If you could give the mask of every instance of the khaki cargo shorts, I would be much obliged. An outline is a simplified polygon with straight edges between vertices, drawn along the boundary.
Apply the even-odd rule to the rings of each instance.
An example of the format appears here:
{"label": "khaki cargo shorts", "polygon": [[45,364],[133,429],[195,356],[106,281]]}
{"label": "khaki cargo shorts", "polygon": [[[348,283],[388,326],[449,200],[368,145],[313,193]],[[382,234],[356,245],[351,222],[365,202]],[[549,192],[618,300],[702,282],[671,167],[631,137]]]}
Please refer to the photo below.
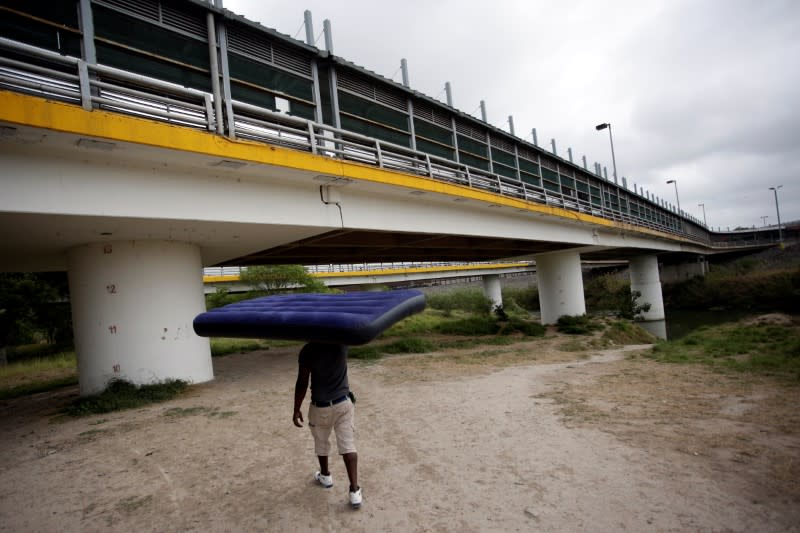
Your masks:
{"label": "khaki cargo shorts", "polygon": [[315,454],[319,456],[329,456],[331,451],[330,440],[331,429],[335,432],[338,451],[340,455],[356,452],[355,441],[354,406],[350,399],[328,407],[317,407],[310,404],[308,412],[308,424],[315,441]]}

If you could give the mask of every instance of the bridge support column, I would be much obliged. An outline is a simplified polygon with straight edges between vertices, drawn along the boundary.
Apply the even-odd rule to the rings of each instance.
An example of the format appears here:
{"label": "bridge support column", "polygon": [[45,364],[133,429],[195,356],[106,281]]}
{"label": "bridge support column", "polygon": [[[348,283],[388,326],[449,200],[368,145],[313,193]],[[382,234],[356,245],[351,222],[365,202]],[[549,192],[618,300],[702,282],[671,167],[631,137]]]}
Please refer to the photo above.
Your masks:
{"label": "bridge support column", "polygon": [[665,320],[665,314],[657,258],[653,255],[646,255],[633,258],[629,260],[629,268],[631,283],[631,291],[638,291],[642,294],[637,301],[640,305],[646,303],[650,304],[650,309],[646,312],[641,313],[640,317],[647,321]]}
{"label": "bridge support column", "polygon": [[68,273],[75,344],[78,363],[80,395],[88,395],[102,391],[113,378],[124,379],[136,384],[152,384],[168,379],[180,379],[195,383],[213,380],[209,340],[195,335],[192,325],[194,317],[205,310],[202,280],[202,265],[199,248],[190,244],[161,241],[122,241],[78,246],[68,252]]}
{"label": "bridge support column", "polygon": [[585,306],[580,256],[578,252],[560,252],[535,256],[541,314],[541,323],[546,324],[555,324],[559,317],[566,315],[583,315],[586,311]]}
{"label": "bridge support column", "polygon": [[484,294],[491,304],[491,310],[494,311],[498,308],[502,308],[503,304],[500,277],[498,274],[482,275]]}

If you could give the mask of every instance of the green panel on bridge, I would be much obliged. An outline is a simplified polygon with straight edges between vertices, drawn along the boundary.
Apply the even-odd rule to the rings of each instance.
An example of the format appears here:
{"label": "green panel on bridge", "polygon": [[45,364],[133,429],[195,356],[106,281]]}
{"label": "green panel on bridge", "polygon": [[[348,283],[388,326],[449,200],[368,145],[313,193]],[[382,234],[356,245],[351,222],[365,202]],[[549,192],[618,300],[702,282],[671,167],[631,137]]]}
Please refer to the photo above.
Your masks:
{"label": "green panel on bridge", "polygon": [[543,183],[543,187],[548,191],[560,193],[560,188],[558,184],[550,182],[545,180]]}
{"label": "green panel on bridge", "polygon": [[231,79],[251,83],[267,90],[292,96],[311,102],[313,98],[313,83],[309,80],[253,60],[246,58],[235,53],[229,53],[229,67]]}
{"label": "green panel on bridge", "polygon": [[304,102],[290,101],[289,106],[289,114],[293,116],[304,118],[310,120],[315,120],[315,106]]}
{"label": "green panel on bridge", "polygon": [[392,127],[408,133],[408,117],[403,113],[396,111],[377,103],[375,103],[340,90],[339,93],[339,105],[340,111],[361,117],[367,120]]}
{"label": "green panel on bridge", "polygon": [[153,24],[103,7],[95,4],[93,8],[95,31],[96,37],[106,39],[138,50],[169,59],[208,71],[209,67],[209,52],[207,43],[157,26]]}
{"label": "green panel on bridge", "polygon": [[489,167],[488,160],[479,158],[459,150],[459,157],[461,162],[467,165],[475,167],[484,170],[488,171]]}
{"label": "green panel on bridge", "polygon": [[519,165],[521,170],[530,174],[536,175],[540,175],[540,170],[538,165],[524,159],[520,158],[519,161]]}
{"label": "green panel on bridge", "polygon": [[253,105],[267,108],[276,112],[277,108],[274,95],[268,92],[256,89],[236,82],[231,79],[231,92],[234,100],[238,100]]}
{"label": "green panel on bridge", "polygon": [[[55,1],[7,0],[3,0],[3,5],[11,9],[38,17],[38,18],[77,29],[79,28],[77,1]],[[8,13],[2,16],[6,17],[10,15]]]}
{"label": "green panel on bridge", "polygon": [[341,115],[341,122],[342,128],[351,131],[367,136],[380,139],[400,145],[410,147],[410,135],[405,135],[401,132],[384,128],[378,125],[360,120],[356,117]]}
{"label": "green panel on bridge", "polygon": [[[238,83],[232,80],[231,85],[231,92],[234,99],[253,105],[266,108],[277,111],[275,97],[272,93],[254,88],[250,86]],[[315,106],[309,103],[293,100],[289,100],[289,114],[295,116],[311,120],[315,119]]]}
{"label": "green panel on bridge", "polygon": [[539,177],[528,174],[523,172],[520,176],[522,180],[523,181],[529,184],[531,184],[537,186],[541,186],[541,180]]}
{"label": "green panel on bridge", "polygon": [[433,143],[419,137],[416,137],[416,142],[417,150],[433,155],[445,158],[451,160],[451,161],[455,159],[455,150],[441,145],[442,144]]}
{"label": "green panel on bridge", "polygon": [[[0,19],[0,35],[7,38],[75,57],[81,57],[81,38],[79,34],[12,13],[5,12]],[[9,55],[5,50],[4,54]]]}
{"label": "green panel on bridge", "polygon": [[517,173],[515,168],[496,163],[494,163],[493,166],[494,172],[503,176],[515,179],[517,178]]}
{"label": "green panel on bridge", "polygon": [[499,149],[495,147],[492,147],[491,152],[493,161],[501,163],[516,169],[516,160],[514,155]]}
{"label": "green panel on bridge", "polygon": [[414,124],[415,134],[424,137],[433,141],[453,147],[453,138],[452,131],[432,124],[428,122],[414,117]]}
{"label": "green panel on bridge", "polygon": [[459,134],[458,137],[458,142],[459,150],[463,151],[486,158],[488,155],[486,144],[472,139]]}
{"label": "green panel on bridge", "polygon": [[207,73],[184,68],[169,62],[157,60],[151,56],[142,55],[130,50],[98,43],[96,47],[98,62],[129,71],[161,79],[185,86],[208,92],[211,91],[211,81]]}

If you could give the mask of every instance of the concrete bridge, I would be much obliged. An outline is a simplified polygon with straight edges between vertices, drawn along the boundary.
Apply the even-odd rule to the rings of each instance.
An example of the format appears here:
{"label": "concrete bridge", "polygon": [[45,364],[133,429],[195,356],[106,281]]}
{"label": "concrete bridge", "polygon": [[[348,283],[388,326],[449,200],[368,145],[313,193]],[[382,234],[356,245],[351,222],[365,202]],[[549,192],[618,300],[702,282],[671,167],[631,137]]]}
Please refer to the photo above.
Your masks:
{"label": "concrete bridge", "polygon": [[192,318],[204,309],[201,267],[215,265],[310,264],[394,261],[461,261],[536,260],[543,322],[552,324],[559,316],[585,313],[580,259],[628,259],[633,286],[651,306],[647,319],[663,319],[658,254],[702,255],[737,246],[758,247],[775,242],[775,231],[753,232],[754,239],[741,243],[623,180],[620,184],[578,164],[334,55],[328,23],[325,50],[300,42],[203,2],[152,0],[131,3],[114,0],[77,0],[54,3],[1,2],[0,67],[0,269],[7,271],[62,270],[68,271],[81,394],[97,392],[116,376],[141,384],[171,377],[202,383],[213,378],[208,340],[193,335]]}

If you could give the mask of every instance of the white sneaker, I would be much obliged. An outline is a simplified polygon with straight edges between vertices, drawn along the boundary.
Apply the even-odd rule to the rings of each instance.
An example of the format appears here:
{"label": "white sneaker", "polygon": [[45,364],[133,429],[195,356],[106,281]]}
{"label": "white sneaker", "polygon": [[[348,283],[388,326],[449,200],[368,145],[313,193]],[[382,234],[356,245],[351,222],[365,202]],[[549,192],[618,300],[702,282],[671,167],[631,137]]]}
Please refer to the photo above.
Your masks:
{"label": "white sneaker", "polygon": [[357,509],[361,507],[362,501],[362,492],[360,487],[355,491],[350,491],[349,493],[350,503],[352,508]]}
{"label": "white sneaker", "polygon": [[332,475],[324,475],[318,470],[314,475],[314,479],[318,482],[325,488],[331,488],[333,485]]}

